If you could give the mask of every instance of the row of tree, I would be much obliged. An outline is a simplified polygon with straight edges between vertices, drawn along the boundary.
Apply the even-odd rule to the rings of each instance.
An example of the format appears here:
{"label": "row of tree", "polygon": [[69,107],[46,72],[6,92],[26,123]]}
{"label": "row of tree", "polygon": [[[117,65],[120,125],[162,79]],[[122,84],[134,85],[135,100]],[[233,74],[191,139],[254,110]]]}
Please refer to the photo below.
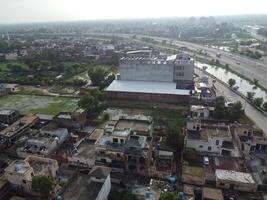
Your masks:
{"label": "row of tree", "polygon": [[234,122],[239,120],[244,113],[241,102],[237,102],[232,105],[233,106],[228,107],[225,103],[226,102],[224,97],[222,96],[215,98],[215,104],[214,102],[215,110],[214,117],[218,119],[226,119],[230,121],[230,122]]}

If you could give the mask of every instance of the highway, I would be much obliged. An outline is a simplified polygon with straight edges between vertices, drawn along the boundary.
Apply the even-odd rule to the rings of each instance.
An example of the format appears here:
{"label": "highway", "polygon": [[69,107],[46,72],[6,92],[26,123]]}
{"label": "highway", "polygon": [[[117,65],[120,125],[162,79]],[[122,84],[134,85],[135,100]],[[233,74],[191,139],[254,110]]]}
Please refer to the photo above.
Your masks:
{"label": "highway", "polygon": [[[158,42],[167,41],[165,42],[170,42],[178,47],[186,47],[191,50],[196,51],[201,49],[206,51],[208,55],[206,59],[216,59],[220,60],[220,63],[224,64],[228,64],[231,69],[248,78],[251,80],[256,79],[258,80],[260,85],[266,88],[267,88],[267,66],[266,61],[264,62],[259,60],[248,58],[244,56],[242,56],[225,51],[210,47],[197,44],[193,43],[176,40],[170,39],[170,38],[150,36],[146,35],[136,35],[136,39],[134,40],[139,40],[140,42],[142,37],[148,37]],[[133,34],[118,34],[115,33],[110,35],[116,35],[121,37],[130,38],[132,39]],[[222,55],[220,56],[222,57],[218,58],[216,56],[218,52]],[[107,33],[104,35],[108,35],[111,33]]]}
{"label": "highway", "polygon": [[[229,101],[234,101],[232,102],[240,101],[242,104],[246,115],[260,128],[267,134],[267,119],[265,115],[260,111],[250,104],[243,98],[234,92],[225,85],[221,83],[221,82],[217,80],[214,85],[215,85],[216,89],[216,95],[219,96],[223,96]],[[195,72],[198,74],[200,74],[200,70],[197,68],[195,68]]]}
{"label": "highway", "polygon": [[[186,47],[191,50],[195,51],[201,49],[205,50],[208,54],[208,56],[212,57],[214,59],[218,59],[216,56],[218,52],[222,55],[219,59],[222,64],[228,63],[229,67],[248,78],[252,80],[254,79],[254,78],[258,80],[260,84],[261,85],[266,88],[267,88],[267,64],[262,61],[254,59],[252,59],[242,56],[237,55],[232,53],[217,49],[192,43],[175,40],[159,37],[149,37],[152,38],[156,41],[161,42],[164,40],[168,41],[166,42],[171,42],[176,45],[180,47],[182,46]],[[144,36],[137,36],[140,37],[146,37]]]}

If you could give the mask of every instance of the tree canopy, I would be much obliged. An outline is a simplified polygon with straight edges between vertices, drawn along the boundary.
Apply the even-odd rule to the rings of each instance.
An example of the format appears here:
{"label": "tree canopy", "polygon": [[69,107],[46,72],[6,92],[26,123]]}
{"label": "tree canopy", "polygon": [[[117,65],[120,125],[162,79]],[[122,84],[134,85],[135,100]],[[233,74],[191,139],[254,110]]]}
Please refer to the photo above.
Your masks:
{"label": "tree canopy", "polygon": [[49,195],[52,190],[52,186],[53,182],[51,178],[46,176],[34,176],[32,180],[32,191],[39,193],[42,199],[48,199]]}
{"label": "tree canopy", "polygon": [[133,200],[137,199],[135,197],[130,191],[126,190],[112,189],[109,195],[109,196],[108,200]]}
{"label": "tree canopy", "polygon": [[241,102],[239,102],[239,101],[235,103],[230,107],[226,107],[225,104],[225,98],[222,96],[218,97],[217,97],[215,101],[215,118],[220,119],[226,119],[231,121],[232,122],[237,121],[242,116],[244,112]]}
{"label": "tree canopy", "polygon": [[228,80],[228,83],[231,88],[232,87],[236,84],[236,80],[231,78]]}
{"label": "tree canopy", "polygon": [[78,103],[78,106],[82,108],[87,112],[88,118],[90,118],[92,119],[98,116],[103,110],[102,102],[104,98],[103,93],[98,89],[93,89],[88,92],[82,97],[81,98]]}
{"label": "tree canopy", "polygon": [[178,200],[178,194],[177,194],[174,192],[162,192],[160,195],[160,196],[159,200]]}
{"label": "tree canopy", "polygon": [[264,100],[262,99],[264,98],[258,97],[260,98],[255,98],[253,101],[254,105],[258,107],[262,107],[260,106],[262,105]]}
{"label": "tree canopy", "polygon": [[109,73],[105,70],[101,68],[95,68],[97,69],[92,69],[88,71],[88,75],[90,76],[92,83],[92,85],[96,86],[100,86],[104,83],[105,79],[108,74]]}

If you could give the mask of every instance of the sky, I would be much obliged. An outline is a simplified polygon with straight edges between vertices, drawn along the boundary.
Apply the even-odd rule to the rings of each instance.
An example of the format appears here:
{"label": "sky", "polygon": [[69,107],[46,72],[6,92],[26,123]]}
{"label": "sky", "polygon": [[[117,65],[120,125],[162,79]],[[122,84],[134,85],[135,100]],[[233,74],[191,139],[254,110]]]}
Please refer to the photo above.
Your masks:
{"label": "sky", "polygon": [[0,24],[18,23],[39,22],[64,21],[89,20],[100,19],[111,19],[148,18],[171,17],[198,16],[236,15],[249,14],[267,14],[267,0],[0,0]]}

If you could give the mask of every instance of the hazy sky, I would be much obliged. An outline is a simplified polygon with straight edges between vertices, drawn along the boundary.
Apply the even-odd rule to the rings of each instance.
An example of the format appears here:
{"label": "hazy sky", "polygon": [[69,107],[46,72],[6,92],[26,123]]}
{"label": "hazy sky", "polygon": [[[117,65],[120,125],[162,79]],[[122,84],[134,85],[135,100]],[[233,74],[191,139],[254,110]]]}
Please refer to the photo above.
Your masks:
{"label": "hazy sky", "polygon": [[156,17],[190,16],[230,15],[247,14],[267,14],[267,0],[0,0],[0,23],[10,23],[33,22],[63,21],[76,20],[105,19],[139,18]]}

